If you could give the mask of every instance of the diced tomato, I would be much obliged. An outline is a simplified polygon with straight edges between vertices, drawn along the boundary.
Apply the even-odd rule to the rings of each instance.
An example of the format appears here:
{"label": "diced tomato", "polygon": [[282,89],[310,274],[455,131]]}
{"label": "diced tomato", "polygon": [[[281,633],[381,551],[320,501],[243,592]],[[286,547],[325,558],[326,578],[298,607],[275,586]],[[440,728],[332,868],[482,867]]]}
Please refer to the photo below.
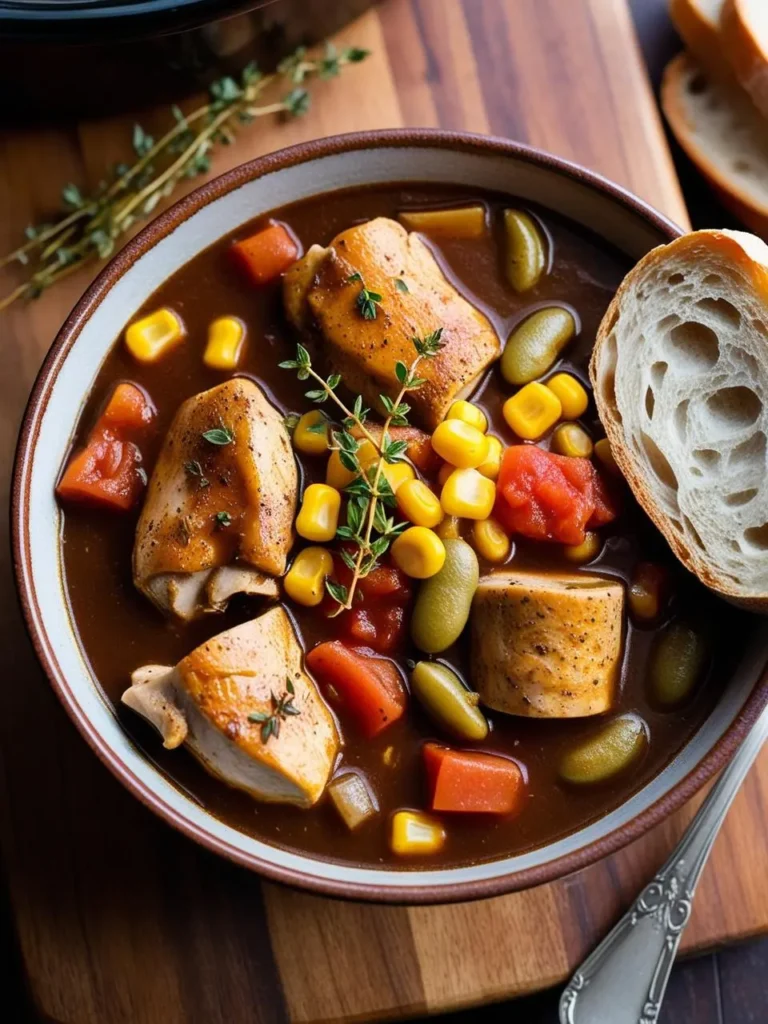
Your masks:
{"label": "diced tomato", "polygon": [[254,284],[263,286],[278,277],[299,257],[299,248],[293,237],[285,226],[279,223],[273,223],[251,236],[233,244],[231,253]]}
{"label": "diced tomato", "polygon": [[107,427],[97,428],[91,435],[85,448],[76,454],[70,462],[56,489],[59,496],[64,499],[125,510],[130,509],[137,499],[144,484],[136,468],[140,457],[135,445],[120,438]]}
{"label": "diced tomato", "polygon": [[379,603],[364,603],[339,616],[339,626],[354,643],[369,647],[380,653],[392,653],[405,635],[405,607],[396,604],[390,605]]}
{"label": "diced tomato", "polygon": [[433,743],[427,743],[422,747],[432,810],[444,812],[507,814],[520,810],[525,792],[525,782],[522,771],[515,761],[502,756],[473,751],[459,751]]}
{"label": "diced tomato", "polygon": [[[406,634],[405,609],[411,597],[412,590],[409,578],[393,565],[385,563],[375,568],[370,574],[359,581],[357,591],[362,599],[360,604],[349,610],[336,615],[337,603],[331,596],[326,596],[321,607],[326,616],[330,616],[338,635],[350,640],[356,644],[366,646],[379,653],[392,653]],[[334,579],[346,587],[350,586],[352,571],[336,553],[334,557]],[[353,553],[354,549],[348,544],[346,549]]]}
{"label": "diced tomato", "polygon": [[399,670],[392,662],[350,648],[340,641],[326,641],[313,648],[306,657],[306,665],[325,687],[331,687],[338,699],[340,710],[351,718],[366,738],[375,736],[401,717],[406,708],[406,692]]}
{"label": "diced tomato", "polygon": [[615,518],[616,511],[594,466],[588,459],[558,455],[531,445],[515,445],[504,451],[497,487],[497,498],[494,514],[509,531],[534,539],[556,541],[571,545],[583,543],[586,528],[605,524]]}
{"label": "diced tomato", "polygon": [[138,430],[151,421],[154,415],[154,410],[143,392],[135,385],[131,383],[119,383],[115,389],[102,415],[102,422],[118,430],[123,429],[131,431]]}
{"label": "diced tomato", "polygon": [[[410,426],[395,426],[390,428],[389,433],[391,440],[397,441],[402,440],[407,442],[408,446],[406,454],[408,458],[418,470],[427,475],[435,475],[439,469],[442,461],[433,448],[430,435],[416,427]],[[382,425],[373,423],[366,423],[366,430],[378,441],[381,435]],[[361,439],[364,435],[360,428],[353,428],[351,432],[356,438]]]}

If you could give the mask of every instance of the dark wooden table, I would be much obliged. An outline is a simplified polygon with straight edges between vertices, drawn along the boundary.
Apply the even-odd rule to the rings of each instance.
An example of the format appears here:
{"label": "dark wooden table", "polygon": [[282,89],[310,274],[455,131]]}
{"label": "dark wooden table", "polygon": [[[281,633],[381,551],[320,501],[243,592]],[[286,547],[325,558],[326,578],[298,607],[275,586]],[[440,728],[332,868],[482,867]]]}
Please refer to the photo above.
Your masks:
{"label": "dark wooden table", "polygon": [[[680,965],[675,972],[660,1024],[746,1024],[768,1020],[768,940],[751,946],[734,948]],[[400,61],[397,88],[408,99],[409,114],[424,123],[448,123],[479,130],[505,133],[509,128],[504,115],[505,103],[516,109],[512,93],[499,98],[499,116],[491,123],[475,123],[483,108],[472,91],[448,87],[459,84],[450,65],[453,47],[461,44],[451,35],[453,24],[421,23],[418,18],[437,9],[434,0],[412,0],[410,5],[415,21],[389,22],[390,33],[417,30],[414,62]],[[528,1024],[555,1024],[558,993],[553,991],[479,1011],[474,1010],[442,1018],[447,1021],[510,1020]],[[665,0],[632,0],[650,66],[656,74],[667,56],[678,48],[665,15]],[[725,219],[708,197],[681,158],[678,167],[684,181],[689,205],[696,224],[724,223]],[[15,979],[22,979],[11,918],[0,898],[0,952]],[[504,3],[511,8],[518,0],[463,0],[463,9],[475,28],[492,23],[488,8]],[[35,1019],[21,983],[7,993],[12,1020],[31,1021]],[[280,1001],[276,991],[254,989],[245,995],[259,1005],[253,1019],[272,1019],[262,1012],[265,1003]],[[184,1004],[205,992],[206,979],[189,977],[190,991],[184,995]],[[52,879],[57,858],[67,856],[66,848],[36,851],[49,860]],[[564,9],[557,4],[581,3],[585,0],[542,0],[555,18]],[[116,992],[125,986],[117,963],[112,982]],[[595,13],[613,0],[588,0],[587,6]],[[487,41],[497,64],[504,54],[490,37]],[[108,995],[105,991],[101,1019],[110,1024]],[[259,936],[253,933],[249,953],[255,956],[260,952]],[[102,842],[103,853],[108,856],[110,843],[120,841],[116,835]],[[256,887],[246,877],[249,898],[256,898]],[[158,991],[158,1021],[162,1020],[163,993]],[[30,784],[40,787],[47,783],[41,772]],[[85,805],[93,806],[95,791],[84,795]],[[431,89],[420,90],[420,75],[431,83]],[[127,818],[145,813],[131,805]],[[47,900],[45,891],[32,894],[37,902]],[[128,935],[125,941],[141,943],[141,935]],[[502,75],[498,87],[506,89],[510,79]],[[50,799],[54,801],[57,788],[50,779]],[[63,929],[60,940],[64,945],[72,938]],[[19,722],[18,729],[33,727],[34,721]],[[179,928],[184,928],[184,911],[179,907]],[[442,39],[443,49],[432,49],[432,42]],[[86,887],[94,882],[87,877],[78,882]],[[395,40],[407,48],[408,36]],[[168,879],[169,891],[176,891],[172,879]],[[484,85],[487,76],[482,68],[479,73]],[[132,820],[126,820],[123,826],[130,831]],[[642,164],[644,156],[640,151],[635,158]],[[91,935],[88,940],[98,943],[98,935]],[[571,155],[587,160],[580,151]],[[79,807],[73,805],[69,810],[76,815]],[[577,151],[583,140],[574,140]],[[62,762],[61,769],[66,775],[67,765]],[[324,126],[321,122],[316,131],[322,133]],[[596,145],[607,140],[595,137]],[[329,130],[339,130],[335,121]],[[30,732],[30,743],[37,738]],[[549,113],[558,116],[554,107]],[[7,686],[16,680],[6,679]],[[435,101],[441,109],[431,107]]]}

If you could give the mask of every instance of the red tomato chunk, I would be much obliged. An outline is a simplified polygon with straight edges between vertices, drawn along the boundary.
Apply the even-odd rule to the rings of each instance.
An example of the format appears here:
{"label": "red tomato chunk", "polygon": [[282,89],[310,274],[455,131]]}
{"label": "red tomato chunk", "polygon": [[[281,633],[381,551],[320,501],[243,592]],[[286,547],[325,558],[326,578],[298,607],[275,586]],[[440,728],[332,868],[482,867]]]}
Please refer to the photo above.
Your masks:
{"label": "red tomato chunk", "polygon": [[522,771],[516,762],[506,757],[474,751],[459,751],[433,743],[426,743],[423,748],[431,810],[442,812],[509,814],[520,810],[525,790],[525,782]]}
{"label": "red tomato chunk", "polygon": [[306,665],[325,687],[331,688],[336,698],[340,711],[354,721],[362,734],[368,738],[375,736],[402,716],[406,707],[406,691],[399,671],[393,662],[351,649],[339,641],[330,641],[319,644],[306,655]]}
{"label": "red tomato chunk", "polygon": [[558,455],[531,445],[516,445],[507,449],[504,454],[497,486],[497,499],[494,514],[509,531],[537,540],[555,541],[570,545],[582,544],[586,529],[606,524],[615,518],[616,511],[594,466],[588,459]]}
{"label": "red tomato chunk", "polygon": [[[384,564],[377,567],[367,576],[360,580],[357,589],[362,598],[359,605],[334,617],[331,621],[341,635],[357,645],[369,647],[376,652],[386,654],[394,651],[404,637],[407,629],[405,609],[411,597],[411,585],[409,579],[396,567]],[[334,578],[346,587],[350,585],[352,573],[339,556],[334,556]],[[322,604],[326,615],[331,615],[338,605],[329,595]]]}

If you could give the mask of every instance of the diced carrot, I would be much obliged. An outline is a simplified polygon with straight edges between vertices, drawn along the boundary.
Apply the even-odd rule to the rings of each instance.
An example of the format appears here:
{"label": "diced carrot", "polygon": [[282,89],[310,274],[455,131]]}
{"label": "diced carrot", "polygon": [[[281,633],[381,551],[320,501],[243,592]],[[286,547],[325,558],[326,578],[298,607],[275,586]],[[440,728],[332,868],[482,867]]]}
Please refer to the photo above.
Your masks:
{"label": "diced carrot", "polygon": [[139,453],[135,445],[121,439],[107,427],[98,428],[93,431],[86,447],[74,456],[67,467],[56,489],[57,494],[62,498],[88,504],[123,510],[131,509],[144,486],[137,467]]}
{"label": "diced carrot", "polygon": [[406,708],[406,693],[399,671],[392,662],[353,650],[340,641],[327,641],[313,648],[306,657],[306,665],[324,686],[331,687],[337,696],[341,707],[355,722],[365,737],[373,737],[401,717]]}
{"label": "diced carrot", "polygon": [[247,238],[233,244],[231,252],[255,285],[264,285],[278,277],[299,257],[299,247],[287,228],[279,223],[274,223]]}
{"label": "diced carrot", "polygon": [[117,429],[136,431],[150,422],[154,415],[154,410],[143,392],[135,384],[123,382],[117,385],[102,415],[101,422]]}
{"label": "diced carrot", "polygon": [[422,747],[432,810],[443,812],[510,814],[520,809],[524,795],[525,783],[522,771],[515,761],[501,756],[473,751],[459,751],[433,743],[427,743]]}

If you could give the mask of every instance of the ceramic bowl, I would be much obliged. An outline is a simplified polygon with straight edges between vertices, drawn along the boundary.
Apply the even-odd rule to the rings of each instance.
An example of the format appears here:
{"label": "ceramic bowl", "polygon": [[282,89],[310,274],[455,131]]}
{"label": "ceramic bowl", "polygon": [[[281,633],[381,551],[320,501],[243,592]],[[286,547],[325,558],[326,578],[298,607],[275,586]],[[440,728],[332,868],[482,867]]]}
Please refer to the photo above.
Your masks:
{"label": "ceramic bowl", "polygon": [[768,632],[755,628],[735,675],[722,681],[722,694],[709,718],[673,761],[622,805],[575,833],[525,853],[472,866],[400,870],[350,866],[280,849],[241,833],[218,820],[169,781],[132,744],[85,662],[73,629],[61,578],[59,516],[53,490],[82,403],[120,327],[129,320],[158,285],[196,254],[245,221],[296,200],[350,186],[409,181],[459,184],[508,193],[548,208],[595,232],[633,260],[679,234],[679,228],[622,188],[565,161],[508,141],[421,130],[365,133],[327,139],[287,149],[243,165],[201,187],[150,224],[107,266],[77,305],[55,341],[36,382],[22,427],[13,485],[13,541],[18,588],[31,637],[50,682],[85,739],[122,783],[161,817],[201,844],[273,879],[329,894],[364,899],[413,903],[454,901],[492,895],[549,881],[584,866],[636,838],[688,799],[729,757],[768,698],[768,683],[762,677],[768,651]]}

